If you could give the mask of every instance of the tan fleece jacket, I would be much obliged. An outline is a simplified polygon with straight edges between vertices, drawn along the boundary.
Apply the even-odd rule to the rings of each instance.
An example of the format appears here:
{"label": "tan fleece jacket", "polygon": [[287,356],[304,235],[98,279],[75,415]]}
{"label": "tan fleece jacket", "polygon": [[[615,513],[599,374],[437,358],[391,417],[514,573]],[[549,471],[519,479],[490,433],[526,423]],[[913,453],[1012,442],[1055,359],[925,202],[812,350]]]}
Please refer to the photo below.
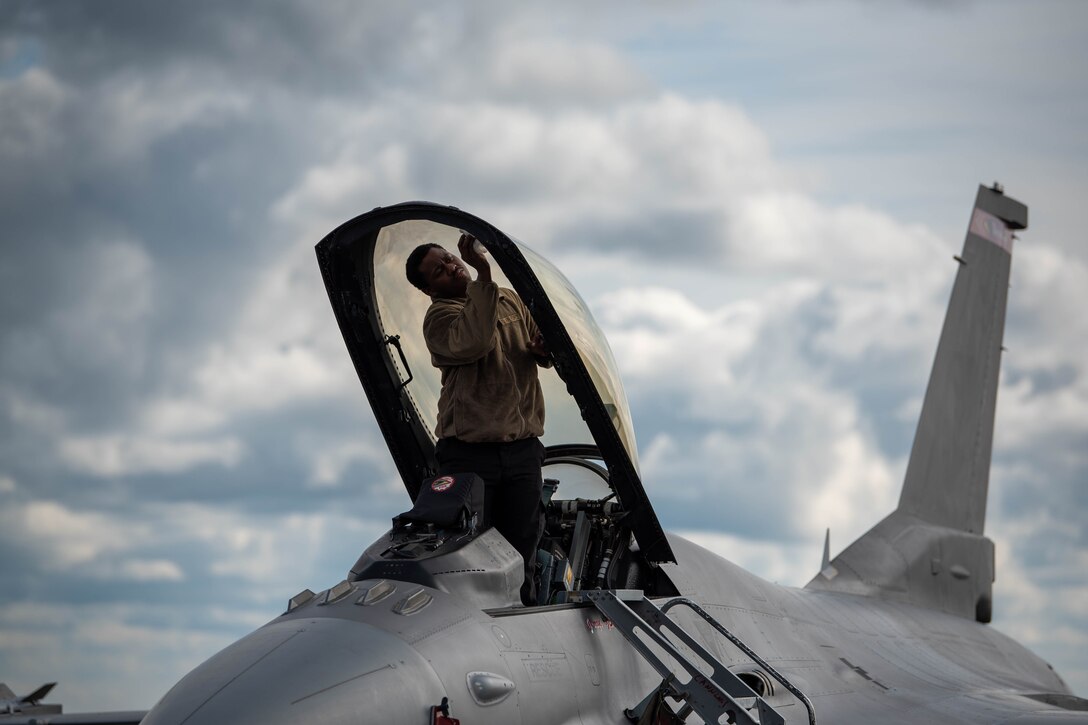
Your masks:
{"label": "tan fleece jacket", "polygon": [[550,365],[529,353],[528,344],[538,331],[525,306],[515,292],[492,283],[484,284],[474,281],[468,284],[465,298],[435,298],[424,317],[423,332],[433,365],[441,370],[442,389],[439,397],[436,435],[440,438],[455,437],[467,442],[513,441],[543,435],[544,401],[537,374],[537,365]]}

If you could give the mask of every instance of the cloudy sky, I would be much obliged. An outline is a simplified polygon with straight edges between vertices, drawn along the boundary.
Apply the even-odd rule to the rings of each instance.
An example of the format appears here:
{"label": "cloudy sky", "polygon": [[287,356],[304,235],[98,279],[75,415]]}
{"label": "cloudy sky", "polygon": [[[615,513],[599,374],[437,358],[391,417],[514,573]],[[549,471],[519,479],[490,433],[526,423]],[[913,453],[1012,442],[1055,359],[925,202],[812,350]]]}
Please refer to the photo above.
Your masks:
{"label": "cloudy sky", "polygon": [[646,485],[664,524],[777,582],[801,586],[817,571],[825,526],[835,554],[894,507],[976,186],[998,180],[1031,208],[1031,226],[1015,248],[987,530],[999,548],[994,624],[1050,661],[1078,693],[1088,694],[1088,277],[1083,211],[1088,185],[1088,5],[1076,2],[786,0],[762,3],[566,3],[9,2],[0,7],[0,678],[22,692],[51,679],[67,709],[148,707],[188,669],[280,612],[291,594],[336,583],[367,544],[408,504],[335,326],[314,259],[313,245],[338,223],[373,207],[416,198],[452,204],[483,217],[551,258],[577,285],[611,340],[631,401]]}

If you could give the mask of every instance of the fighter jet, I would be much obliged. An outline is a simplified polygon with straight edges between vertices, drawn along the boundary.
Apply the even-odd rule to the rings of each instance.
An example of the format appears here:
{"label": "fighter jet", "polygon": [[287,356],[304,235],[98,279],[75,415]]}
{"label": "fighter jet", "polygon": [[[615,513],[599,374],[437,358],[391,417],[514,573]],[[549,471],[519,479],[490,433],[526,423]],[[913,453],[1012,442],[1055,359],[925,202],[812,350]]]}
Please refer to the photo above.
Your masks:
{"label": "fighter jet", "polygon": [[0,683],[0,715],[19,713],[60,713],[59,705],[42,705],[41,700],[55,687],[56,682],[44,684],[29,694],[19,697],[4,683]]}
{"label": "fighter jet", "polygon": [[[292,596],[283,614],[197,667],[165,695],[143,719],[144,725],[196,725],[225,722],[414,725],[528,725],[708,723],[777,724],[1088,723],[1088,701],[1075,696],[1047,663],[990,625],[995,552],[984,525],[999,364],[1014,232],[1027,227],[1027,208],[995,188],[979,188],[897,509],[832,560],[825,541],[823,567],[803,589],[779,586],[662,529],[642,483],[631,417],[610,347],[575,289],[549,261],[479,217],[448,206],[416,202],[375,209],[342,224],[317,245],[318,260],[340,330],[410,500],[389,531],[366,549],[341,582]],[[435,242],[452,249],[462,232],[482,242],[506,286],[520,295],[543,334],[555,365],[542,379],[548,413],[544,470],[547,525],[538,553],[537,602],[522,605],[522,558],[495,529],[479,527],[479,492],[436,477],[434,430],[440,381],[420,334],[427,299],[404,281],[404,261],[417,243]]]}
{"label": "fighter jet", "polygon": [[57,684],[53,682],[44,684],[29,694],[21,697],[17,696],[5,683],[0,683],[0,723],[7,725],[25,724],[30,725],[137,725],[145,715],[146,711],[128,711],[64,714],[61,705],[41,702]]}

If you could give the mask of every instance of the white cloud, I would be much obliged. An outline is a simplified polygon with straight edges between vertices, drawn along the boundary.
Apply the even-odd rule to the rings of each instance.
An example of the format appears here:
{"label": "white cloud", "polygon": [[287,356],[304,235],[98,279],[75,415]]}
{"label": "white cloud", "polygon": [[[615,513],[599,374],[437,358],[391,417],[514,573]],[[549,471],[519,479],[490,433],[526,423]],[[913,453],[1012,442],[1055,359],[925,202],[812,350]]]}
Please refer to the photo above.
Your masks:
{"label": "white cloud", "polygon": [[220,407],[211,405],[208,400],[199,400],[194,397],[180,398],[161,398],[150,400],[141,411],[139,428],[163,435],[190,435],[216,429],[227,421],[227,411]]}
{"label": "white cloud", "polygon": [[[830,424],[829,440],[821,441],[827,445],[826,471],[818,469],[809,481],[812,487],[809,506],[795,508],[792,515],[799,530],[815,536],[823,527],[830,527],[845,545],[859,537],[873,525],[896,507],[899,490],[894,471],[899,469],[883,457],[852,415],[848,415],[846,419]],[[801,463],[796,474],[801,475],[805,464]]]}
{"label": "white cloud", "polygon": [[388,450],[382,442],[373,439],[361,440],[350,440],[336,441],[330,444],[307,440],[302,453],[312,460],[310,484],[317,487],[340,485],[342,475],[349,466],[358,462],[365,462],[391,469]]}
{"label": "white cloud", "polygon": [[[63,141],[63,136],[57,127],[57,118],[70,100],[70,93],[49,71],[36,66],[13,78],[0,78],[0,127],[4,128],[4,133],[0,135],[0,158],[4,158],[6,164],[25,163],[50,153],[60,146]],[[16,179],[14,174],[9,179]]]}
{"label": "white cloud", "polygon": [[1029,361],[1037,364],[1049,360],[1049,349],[1038,345],[1064,339],[1063,348],[1069,357],[1080,356],[1088,349],[1088,318],[1073,313],[1083,302],[1085,286],[1088,279],[1088,265],[1085,261],[1044,241],[1029,238],[1016,244],[1013,255],[1010,297],[1011,312],[1015,315],[1034,318],[1033,325],[1015,329],[1017,336],[1026,342],[1025,349],[1016,350],[1015,359]]}
{"label": "white cloud", "polygon": [[273,339],[267,339],[255,347],[215,346],[194,375],[199,392],[207,400],[216,400],[225,408],[235,413],[278,409],[296,400],[326,397],[338,390],[343,381],[332,375],[334,369],[312,344],[301,341],[284,341],[283,346],[275,347]]}
{"label": "white cloud", "polygon": [[[54,501],[33,500],[0,507],[0,545],[30,547],[24,565],[50,572],[75,572],[94,579],[116,581],[165,582],[206,581],[206,575],[260,585],[246,590],[253,601],[264,602],[284,596],[284,588],[297,587],[301,581],[315,587],[314,577],[336,576],[365,545],[388,528],[388,518],[374,500],[358,511],[272,514],[239,513],[220,506],[184,503],[150,504],[119,512],[99,510],[77,510]],[[168,558],[154,555],[155,548],[179,553]],[[332,554],[339,555],[330,575],[326,559]]]}
{"label": "white cloud", "polygon": [[[1010,291],[1009,327],[1005,340],[1008,351],[1003,354],[1003,373],[994,448],[1022,454],[1045,449],[1049,440],[1088,440],[1088,319],[1076,312],[1084,306],[1084,291],[1088,289],[1088,264],[1052,246],[1026,241],[1018,245],[1013,258],[1013,285]],[[1086,465],[1088,454],[1081,446],[1080,465]]]}
{"label": "white cloud", "polygon": [[868,280],[886,283],[905,273],[917,273],[947,249],[930,231],[917,225],[905,226],[886,215],[858,205],[826,207],[799,193],[775,191],[746,195],[740,199],[731,226],[731,260],[747,266],[788,270],[829,281]]}
{"label": "white cloud", "polygon": [[[1051,514],[1043,512],[1014,521],[998,518],[990,523],[988,534],[996,543],[996,579],[994,585],[994,626],[1045,657],[1079,695],[1084,693],[1083,685],[1088,679],[1088,669],[1082,655],[1088,645],[1088,584],[1080,574],[1088,569],[1088,554],[1077,547],[1080,525],[1061,521]],[[1037,548],[1036,542],[1054,540],[1058,545],[1047,552],[1047,563],[1025,561],[1024,552],[1026,547]]]}
{"label": "white cloud", "polygon": [[[710,510],[722,510],[722,528],[752,534],[750,520],[768,517],[762,535],[775,539],[814,539],[828,526],[843,545],[855,539],[895,507],[898,488],[893,465],[879,452],[849,399],[799,386],[779,394],[771,405],[761,405],[758,400],[743,398],[744,414],[732,413],[743,424],[744,432],[708,424],[701,434],[680,438],[662,435],[651,440],[643,461],[643,479],[659,505],[674,501],[693,508],[688,516],[703,516]],[[675,526],[685,527],[685,514],[679,513]],[[791,503],[781,508],[782,499]]]}
{"label": "white cloud", "polygon": [[780,542],[760,542],[722,532],[695,530],[679,530],[679,535],[769,581],[788,586],[802,587],[818,572],[821,561],[821,542],[814,537],[810,543],[784,544]]}
{"label": "white cloud", "polygon": [[[150,515],[169,524],[170,536],[180,542],[199,543],[215,556],[207,565],[208,573],[225,581],[247,585],[247,597],[258,603],[278,602],[303,587],[327,586],[340,578],[364,546],[388,528],[388,519],[372,520],[373,507],[353,511],[258,516],[239,514],[204,505],[181,504],[152,508]],[[343,554],[330,565],[327,560],[331,553]],[[328,577],[338,577],[334,581],[322,583]]]}
{"label": "white cloud", "polygon": [[4,522],[0,530],[0,537],[14,541],[30,542],[50,570],[66,570],[89,563],[102,556],[131,548],[133,541],[147,535],[147,529],[139,524],[128,526],[120,525],[108,516],[96,512],[76,511],[54,501],[32,501],[27,503],[10,505],[0,509],[0,521]]}
{"label": "white cloud", "polygon": [[66,416],[64,410],[56,406],[30,397],[8,386],[4,386],[0,391],[0,399],[5,405],[6,413],[12,421],[25,428],[49,435],[56,435],[66,427]]}
{"label": "white cloud", "polygon": [[[923,269],[901,269],[879,285],[840,283],[826,291],[833,302],[834,316],[828,327],[817,334],[814,343],[815,350],[832,358],[846,362],[860,363],[873,354],[897,358],[901,370],[915,370],[920,380],[924,380],[932,363],[943,321],[948,292],[951,288],[954,274],[952,258],[947,256],[948,266],[935,263],[945,257],[930,257]],[[919,398],[925,391],[918,389]]]}
{"label": "white cloud", "polygon": [[[717,310],[702,309],[678,290],[655,287],[631,288],[627,287],[606,294],[596,299],[597,319],[607,332],[608,340],[621,368],[621,374],[628,383],[686,387],[688,376],[683,379],[667,372],[679,369],[680,363],[690,373],[692,365],[700,366],[697,377],[702,381],[722,375],[727,377],[720,382],[728,383],[731,375],[729,362],[747,350],[753,340],[758,321],[752,319],[754,310],[748,303],[739,303]],[[695,353],[681,340],[698,340],[699,348]],[[717,357],[703,356],[704,351]],[[714,335],[713,343],[706,339]]]}
{"label": "white cloud", "polygon": [[[72,712],[148,708],[187,671],[241,635],[245,630],[225,631],[185,624],[185,605],[174,610],[155,604],[100,604],[83,602],[69,605],[35,602],[0,605],[0,636],[8,662],[19,662],[18,677],[26,684],[56,680],[61,683],[53,696]],[[169,625],[151,623],[169,621]]]}
{"label": "white cloud", "polygon": [[198,127],[212,127],[230,118],[237,118],[251,107],[251,97],[228,82],[213,69],[206,69],[196,65],[170,67],[159,75],[131,73],[118,75],[101,86],[90,91],[99,102],[91,105],[103,151],[113,157],[113,161],[132,161],[148,153],[156,142],[185,128]]}
{"label": "white cloud", "polygon": [[14,493],[18,487],[14,478],[9,476],[0,474],[0,494]]}
{"label": "white cloud", "polygon": [[365,405],[360,396],[352,397],[356,378],[309,249],[295,247],[267,266],[258,279],[228,335],[212,343],[195,363],[186,386],[189,397],[154,400],[146,413],[173,430],[209,431],[229,425],[246,415],[283,409],[294,404],[324,401],[333,406],[346,398],[354,405]]}
{"label": "white cloud", "polygon": [[[640,77],[628,58],[605,45],[571,39],[533,37],[524,27],[516,26],[502,33],[495,47],[487,49],[493,59],[486,65],[488,77],[486,83],[494,94],[507,98],[523,100],[534,105],[550,101],[595,105],[613,103],[628,96],[648,90],[648,83]],[[465,88],[480,88],[480,78],[463,78]]]}
{"label": "white cloud", "polygon": [[151,257],[140,243],[132,239],[117,238],[107,240],[93,241],[69,263],[75,292],[69,304],[53,313],[47,335],[68,356],[84,365],[119,370],[129,374],[141,372],[145,358],[146,335],[154,305],[155,269]]}
{"label": "white cloud", "polygon": [[636,223],[664,210],[720,216],[739,197],[788,183],[790,176],[771,159],[768,139],[740,109],[717,101],[694,101],[671,94],[636,97],[602,108],[567,107],[551,110],[494,101],[450,102],[406,94],[390,98],[384,107],[347,106],[333,119],[322,119],[337,142],[330,145],[338,150],[308,170],[272,207],[275,220],[305,232],[310,244],[337,223],[370,206],[422,196],[478,212],[515,235],[525,235],[539,247],[582,220]]}
{"label": "white cloud", "polygon": [[[409,150],[402,144],[391,141],[377,149],[359,148],[357,144],[346,142],[340,157],[308,169],[297,183],[270,206],[271,217],[278,223],[288,225],[300,240],[313,243],[346,219],[353,212],[358,213],[359,200],[370,199],[374,202],[385,202],[405,193],[409,185]],[[380,131],[389,121],[385,114],[365,113],[356,122],[360,136],[367,138],[367,132]]]}
{"label": "white cloud", "polygon": [[175,562],[163,559],[148,560],[144,559],[127,560],[122,564],[120,572],[123,578],[131,579],[139,581],[182,581],[185,577],[184,573]]}
{"label": "white cloud", "polygon": [[75,471],[101,477],[125,476],[145,473],[164,474],[178,473],[200,465],[212,464],[229,468],[238,464],[245,452],[245,445],[236,437],[208,440],[174,440],[136,435],[108,434],[91,436],[68,436],[59,441],[58,452],[62,460]]}
{"label": "white cloud", "polygon": [[809,283],[774,285],[758,297],[713,308],[699,307],[678,290],[626,289],[604,295],[597,303],[632,400],[658,400],[685,429],[683,434],[658,433],[646,445],[642,474],[654,497],[687,501],[732,500],[732,509],[756,516],[769,512],[765,488],[751,492],[748,482],[761,481],[798,505],[775,514],[776,532],[811,539],[829,525],[847,544],[895,507],[897,461],[889,461],[874,439],[873,426],[852,391],[834,383],[826,371],[827,363],[810,359],[808,340],[815,334],[797,322],[804,312],[814,312],[831,320],[828,334],[845,334],[834,327],[840,308]]}

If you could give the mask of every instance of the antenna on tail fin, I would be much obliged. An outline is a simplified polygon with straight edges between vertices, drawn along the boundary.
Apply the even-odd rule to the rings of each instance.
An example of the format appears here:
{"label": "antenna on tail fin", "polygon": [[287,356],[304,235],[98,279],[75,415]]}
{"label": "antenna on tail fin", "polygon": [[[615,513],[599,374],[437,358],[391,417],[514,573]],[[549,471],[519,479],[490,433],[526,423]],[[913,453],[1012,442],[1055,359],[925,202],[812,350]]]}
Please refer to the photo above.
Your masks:
{"label": "antenna on tail fin", "polygon": [[898,508],[829,563],[806,588],[837,590],[901,600],[989,622],[992,609],[993,543],[983,536],[1000,359],[1014,231],[1027,228],[1028,208],[1005,194],[997,182],[992,188],[979,187],[956,277],[913,444]]}
{"label": "antenna on tail fin", "polygon": [[820,572],[820,575],[829,580],[834,579],[838,572],[831,564],[830,551],[830,528],[826,528]]}

